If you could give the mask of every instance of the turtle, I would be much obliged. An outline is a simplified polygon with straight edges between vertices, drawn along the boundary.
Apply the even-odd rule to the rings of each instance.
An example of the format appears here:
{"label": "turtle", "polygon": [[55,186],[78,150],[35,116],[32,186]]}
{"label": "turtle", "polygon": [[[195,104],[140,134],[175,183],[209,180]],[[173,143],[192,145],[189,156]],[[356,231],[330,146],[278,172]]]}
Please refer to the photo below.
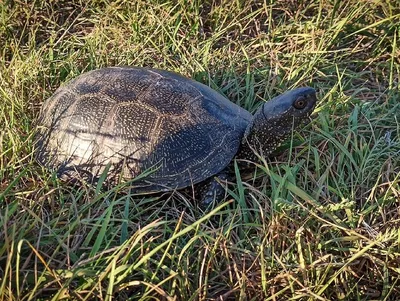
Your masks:
{"label": "turtle", "polygon": [[83,178],[94,183],[102,179],[108,183],[117,183],[131,181],[131,188],[138,193],[150,193],[177,190],[197,184],[202,187],[202,203],[206,205],[226,193],[218,178],[226,179],[226,170],[234,159],[257,160],[257,152],[267,157],[302,124],[306,123],[314,109],[317,101],[315,88],[301,87],[288,91],[261,105],[254,114],[235,104],[208,86],[174,72],[151,68],[130,66],[126,67],[106,67],[81,74],[56,90],[53,95],[44,102],[38,118],[38,127],[35,144],[35,155],[39,164],[55,171],[60,178],[74,179]]}

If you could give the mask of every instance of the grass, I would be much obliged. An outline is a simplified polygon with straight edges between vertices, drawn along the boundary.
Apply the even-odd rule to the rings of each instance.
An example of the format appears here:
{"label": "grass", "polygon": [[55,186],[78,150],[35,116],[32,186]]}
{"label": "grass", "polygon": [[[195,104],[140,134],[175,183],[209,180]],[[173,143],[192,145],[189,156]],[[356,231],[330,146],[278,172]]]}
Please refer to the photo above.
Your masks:
{"label": "grass", "polygon": [[[333,0],[305,1],[124,1],[20,1],[0,2],[0,300],[356,300],[398,300],[400,279],[400,101],[400,7],[397,1]],[[235,170],[237,180],[228,187],[227,198],[210,211],[200,210],[190,191],[148,196],[130,195],[121,186],[106,190],[86,185],[74,187],[60,181],[49,171],[42,168],[34,161],[32,141],[40,105],[61,84],[85,71],[112,65],[132,65],[156,67],[178,72],[209,85],[252,113],[264,101],[292,87],[310,85],[317,88],[320,100],[312,123],[294,135],[277,156],[254,163],[251,175]]]}

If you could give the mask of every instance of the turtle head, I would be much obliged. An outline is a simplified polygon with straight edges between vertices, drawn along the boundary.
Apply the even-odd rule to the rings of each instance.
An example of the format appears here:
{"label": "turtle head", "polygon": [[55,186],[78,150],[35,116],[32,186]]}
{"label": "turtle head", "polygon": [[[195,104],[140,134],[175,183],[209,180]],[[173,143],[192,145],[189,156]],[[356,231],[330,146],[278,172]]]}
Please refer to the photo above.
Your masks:
{"label": "turtle head", "polygon": [[308,87],[302,87],[287,92],[278,96],[267,102],[256,112],[254,117],[261,115],[258,122],[264,123],[269,128],[276,129],[276,131],[284,130],[284,128],[290,128],[290,130],[297,127],[301,124],[308,120],[315,107],[317,101],[315,89]]}
{"label": "turtle head", "polygon": [[[262,155],[267,156],[273,152],[282,142],[290,136],[293,130],[310,120],[310,116],[314,109],[317,101],[316,92],[313,88],[307,87],[301,87],[287,92],[278,96],[267,102],[258,109],[254,115],[253,120],[249,125],[244,136],[243,144],[247,144],[251,148],[261,152]],[[249,157],[249,150],[245,151],[247,147],[243,147],[245,150],[239,157]]]}

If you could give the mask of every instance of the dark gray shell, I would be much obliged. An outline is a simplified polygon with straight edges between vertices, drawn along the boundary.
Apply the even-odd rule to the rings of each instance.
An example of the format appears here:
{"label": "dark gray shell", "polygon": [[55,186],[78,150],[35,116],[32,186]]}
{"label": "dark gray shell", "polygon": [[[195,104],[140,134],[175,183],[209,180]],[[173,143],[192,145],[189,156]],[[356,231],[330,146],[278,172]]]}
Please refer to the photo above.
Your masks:
{"label": "dark gray shell", "polygon": [[140,186],[142,191],[170,190],[189,186],[211,177],[226,167],[237,152],[247,126],[252,118],[251,114],[228,100],[207,86],[174,73],[154,69],[123,67],[111,67],[85,73],[61,87],[44,103],[39,120],[36,156],[40,163],[58,171],[60,176],[75,177],[79,176],[97,180],[108,168],[107,181],[115,182],[120,179],[129,180],[137,177],[145,171],[152,171],[147,177],[137,179],[133,184]]}

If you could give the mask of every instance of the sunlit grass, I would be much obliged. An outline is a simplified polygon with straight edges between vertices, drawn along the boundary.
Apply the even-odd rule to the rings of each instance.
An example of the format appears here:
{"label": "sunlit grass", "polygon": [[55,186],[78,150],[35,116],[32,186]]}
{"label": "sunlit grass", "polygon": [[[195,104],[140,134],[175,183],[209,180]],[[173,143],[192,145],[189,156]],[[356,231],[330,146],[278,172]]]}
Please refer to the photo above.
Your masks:
{"label": "sunlit grass", "polygon": [[[396,1],[268,1],[127,1],[37,1],[0,3],[0,300],[94,300],[211,300],[396,300],[400,298],[399,284],[400,116],[399,60],[400,8]],[[199,208],[190,189],[162,195],[131,195],[122,187],[104,188],[64,183],[34,162],[32,144],[36,119],[42,102],[61,84],[85,71],[111,65],[132,65],[162,68],[178,72],[207,84],[251,112],[277,94],[296,86],[309,85],[316,88],[320,99],[313,122],[295,134],[274,157],[252,163],[250,172],[241,170],[240,163],[232,165],[233,182],[228,186],[226,198],[206,212]]]}

